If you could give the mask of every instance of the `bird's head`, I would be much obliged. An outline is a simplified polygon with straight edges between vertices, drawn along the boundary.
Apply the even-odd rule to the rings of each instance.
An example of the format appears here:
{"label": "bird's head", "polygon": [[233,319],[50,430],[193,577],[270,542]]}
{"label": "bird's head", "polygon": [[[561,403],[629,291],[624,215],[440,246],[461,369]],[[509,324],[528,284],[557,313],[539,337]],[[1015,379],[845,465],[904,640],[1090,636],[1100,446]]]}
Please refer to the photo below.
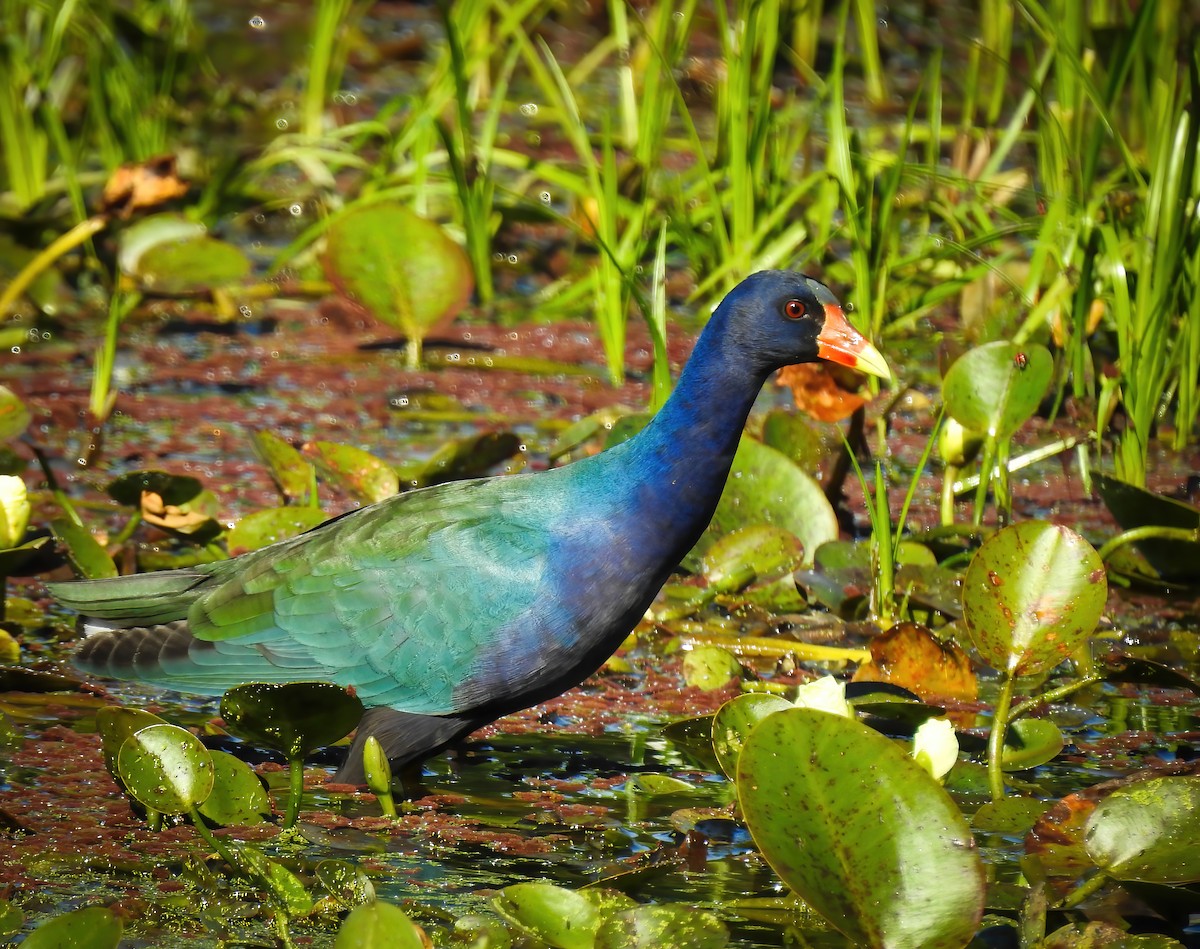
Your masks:
{"label": "bird's head", "polygon": [[748,277],[727,296],[721,308],[730,307],[729,319],[735,330],[733,337],[769,371],[791,364],[826,360],[886,379],[892,378],[889,367],[875,347],[849,324],[837,299],[829,289],[818,281],[801,273],[782,271],[763,271]]}

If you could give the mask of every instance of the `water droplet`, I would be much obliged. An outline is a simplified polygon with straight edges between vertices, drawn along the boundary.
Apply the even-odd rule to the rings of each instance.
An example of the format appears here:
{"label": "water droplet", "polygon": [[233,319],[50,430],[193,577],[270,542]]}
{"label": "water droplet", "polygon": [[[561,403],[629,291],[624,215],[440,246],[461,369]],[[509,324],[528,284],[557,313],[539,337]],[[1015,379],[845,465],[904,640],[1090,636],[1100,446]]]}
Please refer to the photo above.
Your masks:
{"label": "water droplet", "polygon": [[289,211],[293,216],[300,216],[303,212],[303,206],[298,203],[290,206]]}
{"label": "water droplet", "polygon": [[276,120],[275,124],[277,128],[282,131],[287,129],[289,125],[289,121],[285,118],[281,117]]}
{"label": "water droplet", "polygon": [[242,305],[239,307],[239,311],[242,316],[248,318],[252,315],[252,310],[250,306],[246,305]]}
{"label": "water droplet", "polygon": [[21,348],[18,344],[18,346],[13,346],[11,350],[13,354],[21,354]]}
{"label": "water droplet", "polygon": [[250,18],[248,22],[250,27],[257,30],[261,30],[266,28],[266,21],[262,16],[256,15]]}
{"label": "water droplet", "polygon": [[552,198],[550,191],[542,191],[539,196],[542,203],[546,205],[551,204]]}
{"label": "water droplet", "polygon": [[537,115],[539,108],[536,103],[528,102],[521,105],[519,109],[521,114],[527,117],[532,117]]}
{"label": "water droplet", "polygon": [[514,265],[518,263],[518,256],[515,254],[511,254],[507,256],[507,260],[510,265]]}

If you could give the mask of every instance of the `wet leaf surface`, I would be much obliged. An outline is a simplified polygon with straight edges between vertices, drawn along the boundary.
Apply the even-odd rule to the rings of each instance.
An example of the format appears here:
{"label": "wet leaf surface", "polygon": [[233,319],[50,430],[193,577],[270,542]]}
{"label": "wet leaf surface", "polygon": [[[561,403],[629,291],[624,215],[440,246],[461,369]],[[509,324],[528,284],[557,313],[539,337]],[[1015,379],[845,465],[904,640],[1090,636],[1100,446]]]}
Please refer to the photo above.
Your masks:
{"label": "wet leaf surface", "polygon": [[1186,883],[1200,880],[1200,840],[1196,833],[1200,812],[1200,777],[1165,777],[1150,779],[1116,790],[1099,804],[1088,818],[1084,832],[1084,841],[1088,855],[1103,869],[1114,878],[1156,883]]}
{"label": "wet leaf surface", "polygon": [[227,691],[221,699],[221,714],[232,731],[249,740],[283,752],[290,759],[299,758],[320,747],[333,744],[346,736],[357,724],[364,710],[360,701],[345,689],[328,683],[299,682],[284,684],[254,683],[236,687]]}

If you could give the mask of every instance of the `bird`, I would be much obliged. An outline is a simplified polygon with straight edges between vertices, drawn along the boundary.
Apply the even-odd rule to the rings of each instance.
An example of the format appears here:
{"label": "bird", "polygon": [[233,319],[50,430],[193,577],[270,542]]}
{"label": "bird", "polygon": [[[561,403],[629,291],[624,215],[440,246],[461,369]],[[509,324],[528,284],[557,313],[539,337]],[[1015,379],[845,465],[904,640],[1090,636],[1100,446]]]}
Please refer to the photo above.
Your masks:
{"label": "bird", "polygon": [[352,689],[366,709],[336,780],[363,784],[362,750],[368,735],[378,739],[393,768],[412,767],[496,719],[562,694],[600,668],[644,615],[659,590],[708,525],[723,490],[749,411],[772,372],[788,364],[827,360],[887,379],[891,372],[878,350],[848,322],[834,293],[816,279],[793,271],[760,271],[734,287],[713,311],[665,404],[639,434],[598,454],[544,471],[447,483],[400,494],[338,516],[304,533],[231,559],[169,571],[47,584],[56,600],[79,613],[85,638],[72,659],[84,673],[142,682],[184,693],[216,696],[239,684],[326,681]]}

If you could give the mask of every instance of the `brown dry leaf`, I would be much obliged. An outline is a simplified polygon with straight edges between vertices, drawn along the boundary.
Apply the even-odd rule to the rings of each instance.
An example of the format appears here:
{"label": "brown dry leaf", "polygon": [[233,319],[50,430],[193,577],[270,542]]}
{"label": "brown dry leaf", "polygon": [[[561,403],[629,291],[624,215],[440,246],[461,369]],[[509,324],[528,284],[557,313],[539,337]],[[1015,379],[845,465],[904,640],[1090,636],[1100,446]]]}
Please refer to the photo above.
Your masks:
{"label": "brown dry leaf", "polygon": [[123,218],[129,218],[134,211],[158,206],[186,194],[189,186],[176,175],[176,156],[168,154],[152,158],[140,163],[124,165],[115,170],[105,185],[101,201],[101,211]]}
{"label": "brown dry leaf", "polygon": [[177,506],[164,504],[162,497],[155,492],[142,491],[140,504],[143,520],[152,525],[185,533],[207,522],[209,518],[204,514],[193,511],[186,511]]}
{"label": "brown dry leaf", "polygon": [[977,682],[966,653],[955,643],[940,641],[927,627],[906,621],[897,625],[875,637],[869,644],[871,660],[861,665],[853,676],[853,681],[888,682],[911,690],[923,699],[950,698],[971,701],[977,698]]}
{"label": "brown dry leaf", "polygon": [[832,367],[816,363],[787,366],[776,375],[776,384],[789,387],[799,409],[819,421],[836,422],[846,419],[867,402],[867,398],[859,395],[841,380],[847,377]]}

